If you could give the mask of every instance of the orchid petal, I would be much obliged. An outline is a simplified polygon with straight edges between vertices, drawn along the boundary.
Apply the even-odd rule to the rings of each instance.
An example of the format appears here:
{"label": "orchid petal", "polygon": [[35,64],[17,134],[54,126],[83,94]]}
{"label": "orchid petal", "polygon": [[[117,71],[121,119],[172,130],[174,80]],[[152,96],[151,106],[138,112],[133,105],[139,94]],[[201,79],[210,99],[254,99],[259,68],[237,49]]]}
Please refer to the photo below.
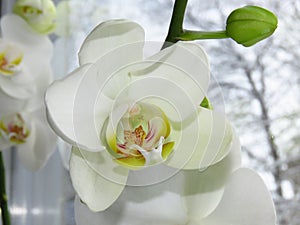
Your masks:
{"label": "orchid petal", "polygon": [[0,111],[0,115],[14,114],[20,112],[24,106],[25,104],[25,102],[19,99],[12,98],[12,97],[6,94],[0,89],[0,100],[1,104]]}
{"label": "orchid petal", "polygon": [[[26,73],[21,73],[17,74],[13,77],[2,77],[0,78],[1,82],[1,87],[0,85],[1,90],[11,97],[16,99],[25,100],[36,94],[36,87],[33,80],[28,73],[24,72]],[[18,78],[20,78],[23,82],[22,84]]]}
{"label": "orchid petal", "polygon": [[102,100],[97,105],[97,97],[98,87],[96,82],[92,79],[86,78],[88,77],[87,72],[91,65],[86,64],[73,72],[67,77],[60,81],[57,81],[52,84],[47,91],[45,100],[47,108],[48,118],[49,122],[52,127],[61,137],[63,139],[73,145],[77,145],[91,151],[99,151],[104,149],[100,139],[100,133],[102,126],[105,121],[110,109],[110,101],[106,96],[98,97]]}
{"label": "orchid petal", "polygon": [[44,114],[44,110],[40,110],[35,112],[30,115],[31,129],[30,134],[25,143],[18,145],[18,154],[20,160],[26,168],[32,171],[36,171],[43,167],[49,158],[55,150],[57,137],[48,125]]}
{"label": "orchid petal", "polygon": [[[223,160],[216,164],[210,167],[203,171],[195,170],[185,170],[183,173],[185,177],[184,187],[185,187],[182,197],[185,203],[189,218],[193,220],[196,218],[198,219],[206,217],[208,215],[216,208],[220,201],[223,194],[225,185],[231,174],[234,170],[240,167],[241,161],[241,155],[240,148],[234,148]],[[234,140],[238,142],[238,139]]]}
{"label": "orchid petal", "polygon": [[26,105],[26,109],[30,111],[34,111],[38,109],[41,105],[44,105],[44,100],[45,92],[48,87],[52,81],[52,70],[49,63],[48,65],[46,62],[42,63],[42,61],[40,66],[44,68],[39,71],[40,72],[36,71],[39,76],[36,77],[34,81],[34,85],[36,86],[36,94],[29,99]]}
{"label": "orchid petal", "polygon": [[[27,71],[32,77],[35,82],[38,82],[37,85],[42,85],[43,91],[48,84],[49,86],[50,81],[52,81],[52,75],[51,62],[53,54],[53,45],[50,40],[51,39],[46,38],[48,39],[42,40],[40,41],[40,45],[44,45],[45,46],[40,46],[37,44],[33,44],[30,46],[22,47],[24,52],[23,51],[24,54],[22,62],[26,67]],[[44,36],[43,36],[39,38],[44,38]]]}
{"label": "orchid petal", "polygon": [[107,53],[121,46],[126,45],[133,43],[139,42],[141,43],[133,48],[130,48],[130,51],[123,51],[123,56],[131,58],[140,59],[142,58],[142,50],[144,38],[144,31],[142,27],[136,23],[127,20],[123,20],[112,20],[104,22],[99,25],[88,35],[83,44],[79,52],[79,60],[81,65],[88,63],[92,63]]}
{"label": "orchid petal", "polygon": [[210,110],[200,107],[198,109],[198,117],[193,121],[181,130],[173,129],[173,133],[170,138],[174,139],[176,143],[173,153],[173,155],[168,158],[167,165],[177,168],[192,169],[198,169],[202,170],[222,160],[230,151],[233,146],[233,142],[235,134],[229,122],[225,117],[216,111]]}
{"label": "orchid petal", "polygon": [[106,151],[96,152],[90,152],[86,151],[73,147],[72,152],[70,163],[70,173],[73,185],[77,193],[80,197],[82,201],[86,203],[92,211],[102,211],[108,208],[119,196],[123,190],[127,179],[128,173],[127,169],[119,166],[114,162],[110,155]]}
{"label": "orchid petal", "polygon": [[148,59],[151,60],[170,65],[180,69],[181,71],[176,72],[181,73],[183,72],[187,75],[183,76],[179,74],[174,74],[174,71],[167,72],[170,67],[158,67],[156,73],[160,76],[176,82],[184,89],[192,93],[194,92],[193,97],[195,96],[195,102],[199,105],[204,97],[207,91],[209,83],[210,73],[210,68],[208,60],[208,57],[203,49],[197,44],[191,43],[178,42],[170,47],[166,48],[159,52],[155,55]]}
{"label": "orchid petal", "polygon": [[273,225],[276,223],[274,206],[270,194],[261,177],[251,170],[246,168],[242,168],[235,171],[231,176],[226,186],[223,197],[215,211],[202,221],[201,224],[206,225],[213,225],[217,224],[228,225],[251,225],[255,223],[257,225]]}
{"label": "orchid petal", "polygon": [[[154,166],[151,166],[145,167],[141,170],[131,170],[128,177],[127,184],[129,186],[146,186],[161,183],[169,179],[172,179],[179,171],[180,170],[169,167],[162,163]],[[182,187],[178,183],[178,187]]]}
{"label": "orchid petal", "polygon": [[134,187],[127,186],[117,201],[109,208],[105,212],[94,213],[88,210],[86,206],[79,201],[75,199],[75,218],[78,225],[85,225],[83,224],[96,225],[102,224],[109,225],[150,225],[154,224],[159,225],[163,225],[186,224],[187,219],[180,196],[178,193],[178,188],[182,182],[181,177],[176,176],[157,184],[148,186]]}
{"label": "orchid petal", "polygon": [[[132,101],[133,102],[138,102],[140,101],[158,106],[165,114],[167,118],[171,121],[175,123],[179,123],[184,120],[190,117],[196,116],[197,110],[197,106],[193,100],[188,90],[185,90],[175,82],[171,80],[166,79],[162,77],[148,75],[136,77],[137,76],[131,76],[129,70],[134,69],[134,65],[133,65],[118,72],[122,76],[128,74],[131,78],[130,82],[128,82],[127,86],[123,86],[119,91],[115,98],[116,102],[116,105],[120,105],[124,102]],[[144,62],[135,65],[139,66],[144,65],[145,68],[149,63]],[[161,67],[168,67],[167,64]],[[174,66],[172,70],[177,70]]]}
{"label": "orchid petal", "polygon": [[[190,44],[186,45],[182,43],[168,48],[147,60],[125,65],[113,74],[114,80],[123,80],[127,78],[127,85],[124,81],[122,86],[115,95],[117,102],[130,101],[147,100],[151,103],[156,104],[161,107],[171,121],[178,122],[186,119],[195,113],[197,107],[205,96],[208,87],[209,75],[209,67],[206,56],[203,50],[196,45]],[[111,84],[109,79],[103,92],[111,90],[114,85]]]}
{"label": "orchid petal", "polygon": [[[119,92],[130,82],[131,78],[127,71],[123,72],[122,68],[135,62],[141,60],[141,54],[142,53],[141,46],[143,43],[138,42],[136,43],[132,43],[118,47],[103,55],[96,61],[93,64],[89,72],[95,76],[95,81],[99,86],[99,93],[101,92],[111,99],[115,99]],[[140,50],[141,52],[139,55],[134,52]],[[123,74],[119,75],[120,71]]]}
{"label": "orchid petal", "polygon": [[89,65],[85,65],[72,72],[71,74],[60,81],[60,80],[53,82],[47,90],[45,98],[45,102],[47,109],[47,117],[50,124],[56,133],[66,141],[70,143],[76,144],[77,139],[74,132],[74,126],[72,116],[73,115],[74,101],[78,87],[80,84],[82,78],[89,67]]}

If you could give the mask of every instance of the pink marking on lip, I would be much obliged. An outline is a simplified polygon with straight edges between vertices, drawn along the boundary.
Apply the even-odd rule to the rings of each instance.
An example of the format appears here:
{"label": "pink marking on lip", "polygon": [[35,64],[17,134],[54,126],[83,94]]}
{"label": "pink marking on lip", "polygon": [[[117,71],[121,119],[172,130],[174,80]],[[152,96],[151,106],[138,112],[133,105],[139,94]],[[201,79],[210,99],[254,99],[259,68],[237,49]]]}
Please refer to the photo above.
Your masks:
{"label": "pink marking on lip", "polygon": [[145,139],[146,142],[148,142],[155,136],[155,132],[156,130],[152,127],[150,127],[150,122],[148,122],[148,127],[150,128],[148,133]]}

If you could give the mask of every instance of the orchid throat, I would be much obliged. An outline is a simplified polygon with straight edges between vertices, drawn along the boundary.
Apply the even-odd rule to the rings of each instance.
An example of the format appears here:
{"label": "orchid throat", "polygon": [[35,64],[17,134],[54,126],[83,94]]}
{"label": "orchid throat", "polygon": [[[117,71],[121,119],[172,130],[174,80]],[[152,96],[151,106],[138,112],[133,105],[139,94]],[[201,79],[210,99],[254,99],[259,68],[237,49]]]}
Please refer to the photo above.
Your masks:
{"label": "orchid throat", "polygon": [[2,138],[7,141],[8,141],[13,144],[21,144],[26,142],[26,140],[30,133],[29,129],[28,129],[24,120],[20,113],[14,114],[1,119],[0,122],[0,138]]}
{"label": "orchid throat", "polygon": [[107,135],[110,150],[109,151],[114,157],[116,162],[131,169],[140,169],[147,166],[158,164],[166,160],[171,152],[175,142],[168,140],[171,130],[170,124],[168,119],[162,110],[158,107],[154,105],[146,103],[136,103],[127,109],[125,113],[117,123],[115,127],[112,123],[111,127],[114,127],[113,135]]}

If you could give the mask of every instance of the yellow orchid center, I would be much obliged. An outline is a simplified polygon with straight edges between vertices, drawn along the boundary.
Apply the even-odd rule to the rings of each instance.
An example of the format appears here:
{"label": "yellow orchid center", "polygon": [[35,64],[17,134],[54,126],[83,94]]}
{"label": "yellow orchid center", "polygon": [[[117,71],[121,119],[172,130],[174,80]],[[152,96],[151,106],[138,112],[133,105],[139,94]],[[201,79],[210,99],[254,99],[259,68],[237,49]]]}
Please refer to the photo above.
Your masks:
{"label": "yellow orchid center", "polygon": [[162,110],[158,107],[154,105],[146,103],[137,103],[128,108],[128,109],[116,125],[113,137],[109,138],[108,141],[109,147],[111,148],[110,152],[115,158],[116,162],[131,169],[138,169],[160,163],[166,160],[173,148],[175,142],[167,140],[171,131],[171,127],[168,119]]}
{"label": "yellow orchid center", "polygon": [[10,44],[6,44],[1,41],[0,42],[0,74],[6,76],[11,76],[17,74],[20,70],[20,66],[23,59],[23,54],[21,50],[16,46],[14,46]]}
{"label": "yellow orchid center", "polygon": [[20,114],[14,114],[9,116],[5,117],[0,120],[0,137],[15,144],[21,144],[26,142],[26,138],[29,136],[30,132],[26,125],[24,120]]}

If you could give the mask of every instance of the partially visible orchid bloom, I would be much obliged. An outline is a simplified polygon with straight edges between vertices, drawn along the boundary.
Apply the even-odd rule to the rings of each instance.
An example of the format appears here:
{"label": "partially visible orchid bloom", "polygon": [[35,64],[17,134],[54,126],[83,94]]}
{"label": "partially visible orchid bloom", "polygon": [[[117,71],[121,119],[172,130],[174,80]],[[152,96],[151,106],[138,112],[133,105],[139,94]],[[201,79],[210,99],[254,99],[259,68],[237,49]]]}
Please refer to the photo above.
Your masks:
{"label": "partially visible orchid bloom", "polygon": [[45,115],[45,109],[42,105],[39,109],[32,111],[23,110],[22,112],[15,114],[9,114],[5,116],[0,117],[0,150],[3,150],[13,146],[16,146],[18,150],[18,155],[20,160],[26,168],[32,171],[36,171],[43,167],[55,149],[57,137],[50,128],[47,123]]}
{"label": "partially visible orchid bloom", "polygon": [[108,225],[153,225],[233,225],[275,225],[276,220],[274,206],[269,192],[261,178],[252,170],[245,168],[240,168],[240,152],[238,147],[220,162],[208,168],[204,171],[195,170],[181,171],[169,180],[153,185],[141,187],[133,187],[127,186],[117,201],[113,205],[103,212],[92,212],[78,197],[75,202],[75,219],[77,225],[99,225],[103,224]]}
{"label": "partially visible orchid bloom", "polygon": [[0,150],[6,149],[12,146],[17,146],[20,160],[24,163],[25,167],[33,171],[37,170],[43,166],[55,148],[56,142],[56,137],[48,125],[45,115],[45,108],[43,102],[43,98],[45,90],[52,80],[52,73],[50,65],[50,61],[52,56],[52,44],[48,37],[38,34],[21,18],[15,15],[6,15],[1,18],[1,32],[2,36],[0,40],[0,143]]}
{"label": "partially visible orchid bloom", "polygon": [[[73,145],[73,149],[70,162],[70,172],[73,185],[80,198],[92,211],[102,211],[108,208],[121,194],[126,184],[131,182],[128,176],[150,170],[156,170],[157,179],[165,179],[171,176],[176,171],[181,169],[192,170],[203,170],[210,166],[219,162],[228,155],[232,148],[237,148],[235,141],[236,136],[230,124],[222,114],[199,106],[205,97],[208,86],[210,73],[208,60],[206,54],[202,48],[195,44],[189,43],[178,43],[161,51],[147,59],[143,59],[144,31],[138,24],[127,20],[112,20],[99,25],[87,36],[79,52],[79,59],[80,67],[63,79],[55,82],[47,90],[45,99],[47,110],[48,121],[56,133],[64,140]],[[155,175],[152,181],[149,176],[140,179],[138,185],[151,182],[157,182]],[[163,165],[171,171],[167,177],[158,169]]]}
{"label": "partially visible orchid bloom", "polygon": [[[45,89],[52,80],[52,74],[50,65],[50,61],[52,56],[52,44],[48,37],[35,33],[23,19],[15,15],[4,15],[1,20],[1,30],[2,36],[0,40],[0,92],[11,98],[29,102],[32,106],[36,105],[40,106],[42,104],[43,100],[42,96]],[[33,96],[39,99],[33,98]]]}
{"label": "partially visible orchid bloom", "polygon": [[21,17],[37,32],[41,34],[47,34],[52,33],[56,26],[56,9],[54,4],[52,0],[17,0],[14,5],[13,10],[13,12]]}

